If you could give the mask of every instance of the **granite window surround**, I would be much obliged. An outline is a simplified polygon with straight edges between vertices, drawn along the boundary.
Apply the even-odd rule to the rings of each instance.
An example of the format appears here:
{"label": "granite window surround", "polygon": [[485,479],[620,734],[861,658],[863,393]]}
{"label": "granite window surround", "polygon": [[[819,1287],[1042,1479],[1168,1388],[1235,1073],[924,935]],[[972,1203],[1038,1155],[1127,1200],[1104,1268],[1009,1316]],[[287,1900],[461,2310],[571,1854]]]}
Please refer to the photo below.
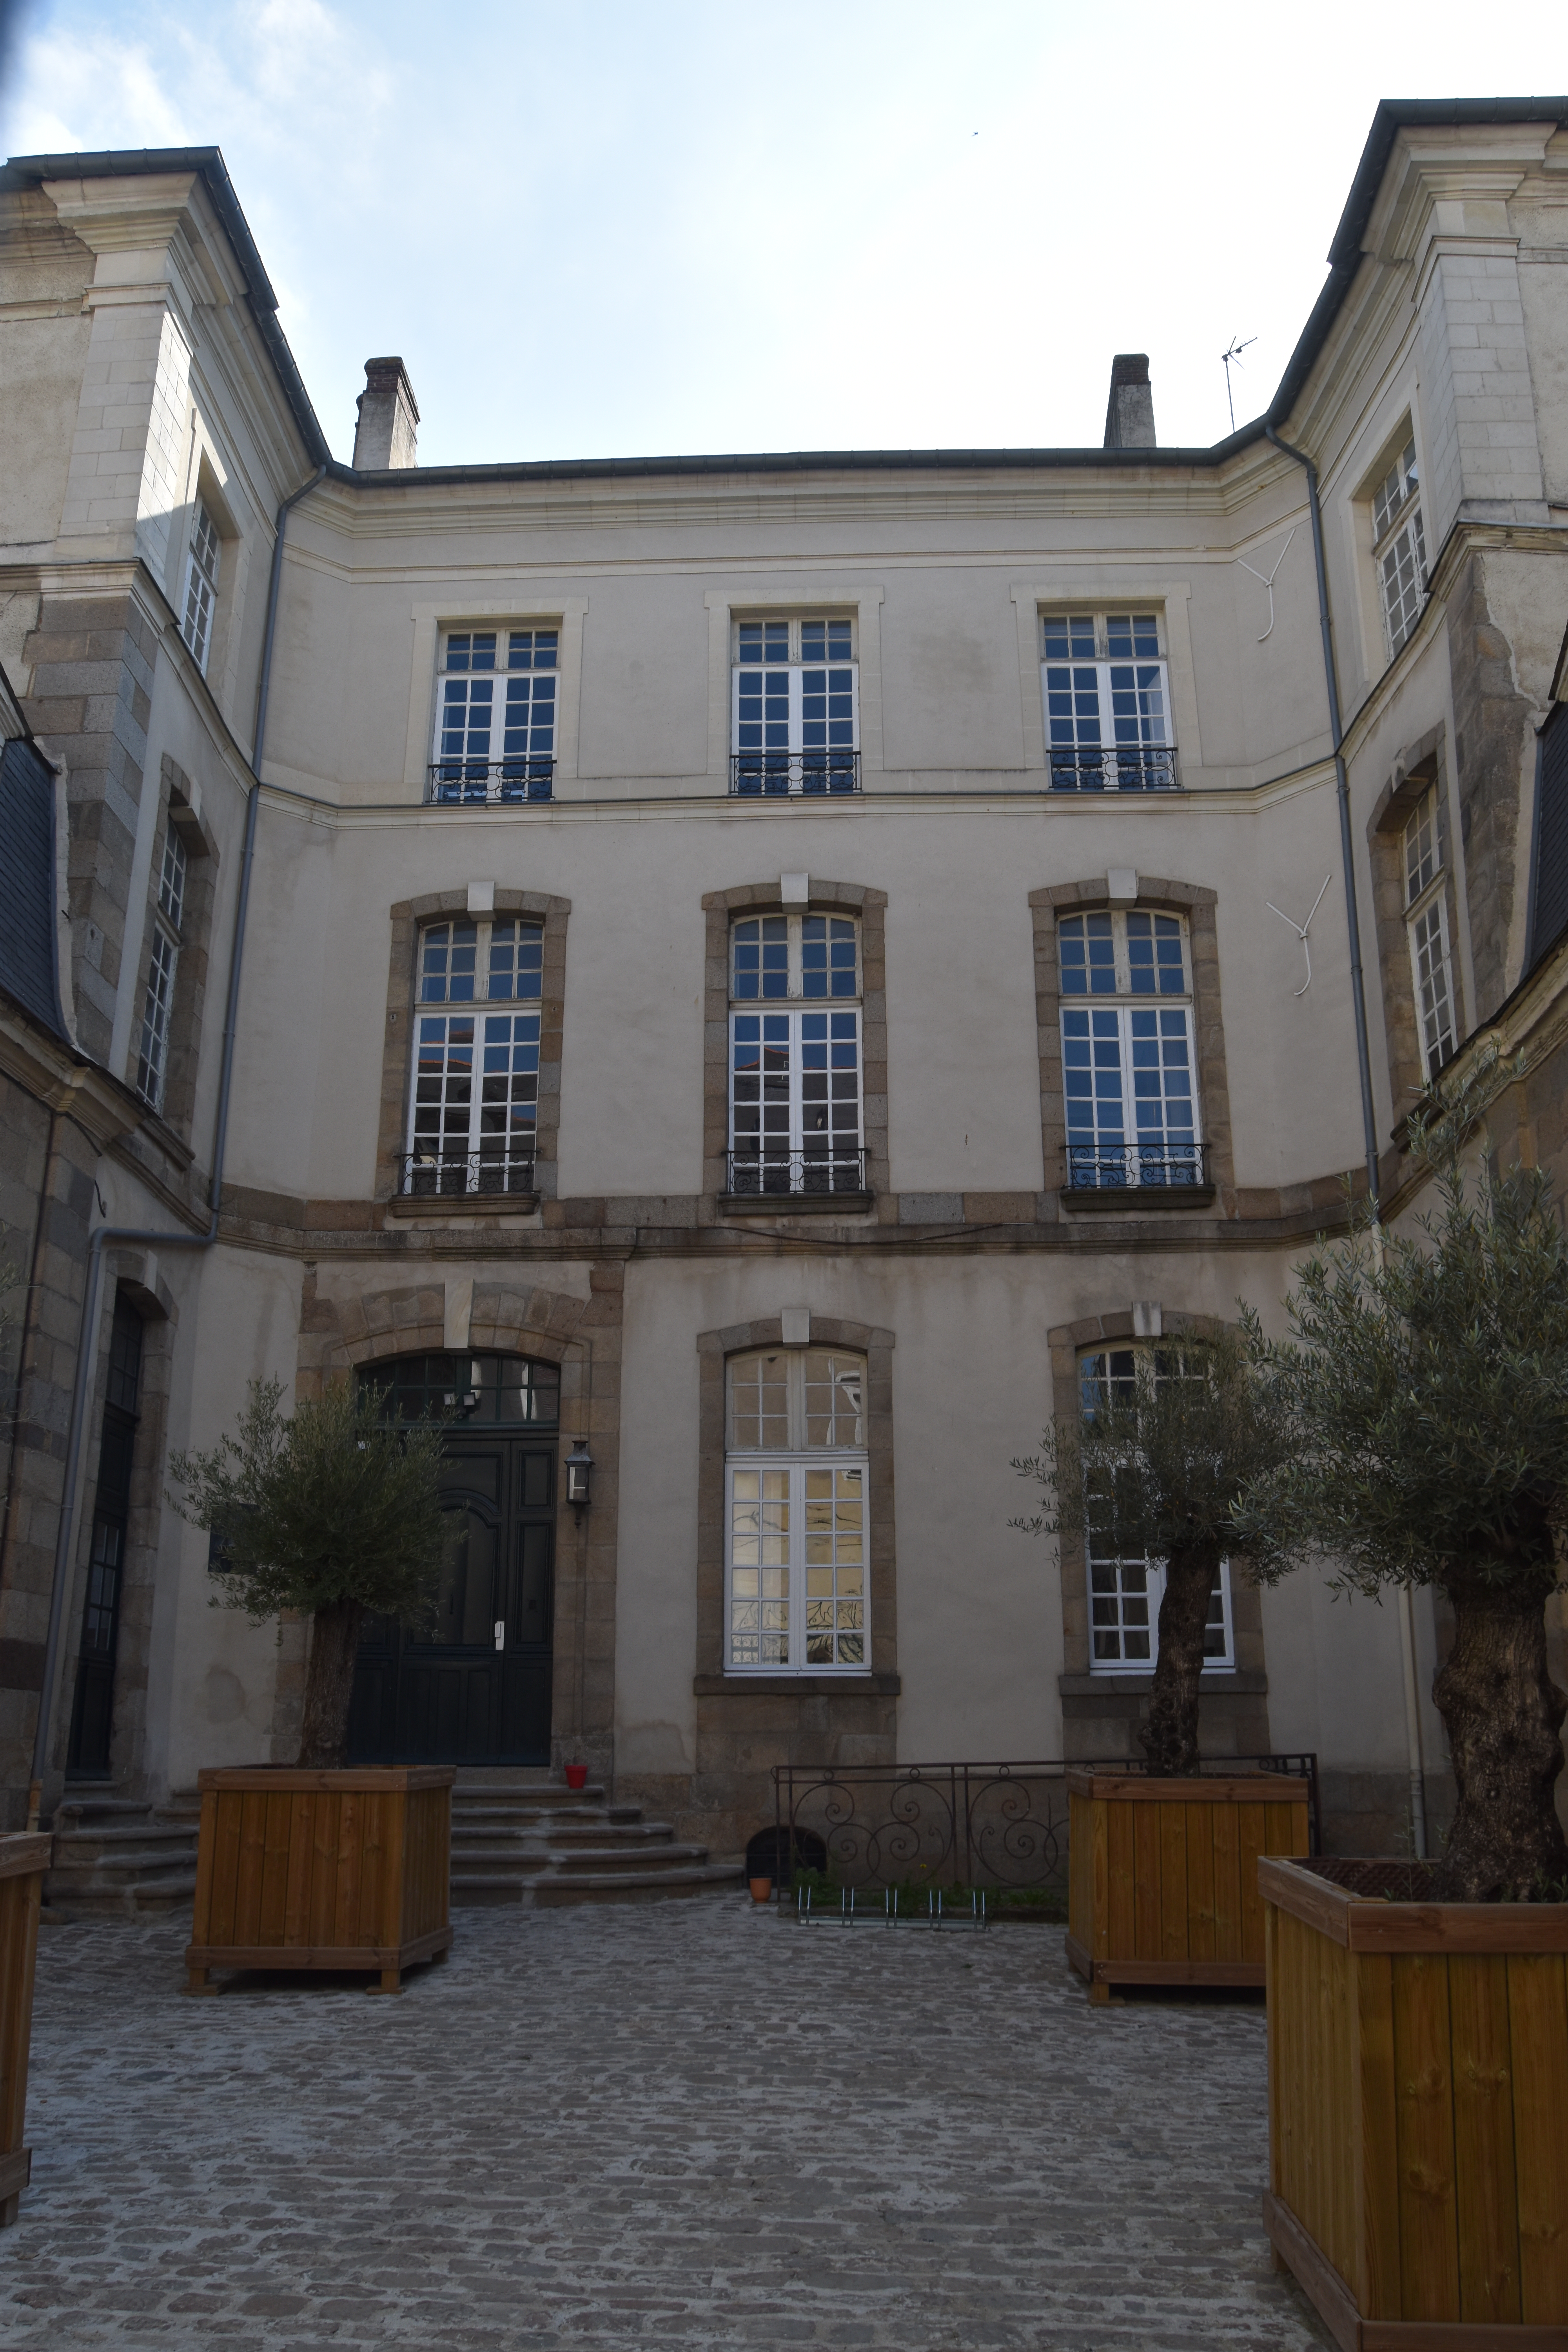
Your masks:
{"label": "granite window surround", "polygon": [[[785,908],[779,877],[703,895],[701,904],[706,919],[704,987],[703,1165],[700,1221],[709,1223],[731,1213],[725,1199],[730,1128],[731,924],[736,914],[800,912],[850,915],[859,920],[862,1116],[870,1211],[844,1206],[826,1194],[814,1214],[869,1215],[879,1223],[898,1223],[899,1204],[889,1187],[885,938],[887,893],[861,885],[810,877],[806,899]],[[742,1213],[779,1217],[805,1213],[801,1197],[764,1196]]]}
{"label": "granite window surround", "polygon": [[[482,911],[471,908],[469,889],[457,888],[395,903],[390,909],[390,956],[384,1045],[383,1078],[375,1176],[375,1197],[397,1209],[404,1202],[399,1188],[403,1156],[406,1150],[418,976],[420,930],[428,924],[480,911],[485,915],[530,917],[542,923],[542,960],[534,1189],[539,1201],[556,1196],[566,929],[572,903],[567,898],[497,886]],[[421,1215],[493,1216],[509,1207],[505,1196],[423,1197],[409,1204]],[[529,1196],[521,1195],[510,1206],[527,1206]]]}
{"label": "granite window surround", "polygon": [[[337,1274],[323,1289],[315,1264],[305,1265],[295,1395],[318,1399],[329,1381],[394,1355],[468,1350],[520,1355],[560,1366],[559,1455],[562,1463],[576,1438],[585,1436],[595,1461],[593,1505],[579,1514],[567,1503],[564,1474],[559,1477],[555,1532],[551,1769],[558,1773],[565,1760],[585,1760],[595,1780],[612,1778],[614,1765],[616,1593],[617,1566],[624,1264],[605,1259],[588,1267],[588,1297],[498,1279],[488,1268],[464,1277],[437,1274],[393,1287],[358,1287]],[[285,1620],[279,1666],[270,1760],[286,1763],[296,1753],[303,1694],[306,1640],[302,1622]]]}
{"label": "granite window surround", "polygon": [[[1115,900],[1115,906],[1184,916],[1190,964],[1193,1053],[1203,1140],[1207,1151],[1207,1182],[1202,1187],[1169,1187],[1156,1195],[1142,1190],[1123,1197],[1126,1208],[1170,1210],[1215,1206],[1224,1217],[1238,1213],[1233,1160],[1231,1115],[1217,952],[1215,891],[1207,887],[1140,874],[1135,900]],[[1042,1145],[1047,1198],[1071,1209],[1122,1205],[1112,1192],[1068,1194],[1066,1184],[1066,1127],[1061,1041],[1058,916],[1111,907],[1106,875],[1090,879],[1043,887],[1028,894],[1033,924]]]}
{"label": "granite window surround", "polygon": [[1415,1111],[1427,1084],[1410,950],[1404,835],[1410,817],[1435,784],[1442,899],[1446,912],[1455,993],[1454,1014],[1459,1038],[1471,1027],[1461,943],[1454,836],[1443,726],[1437,726],[1399,757],[1367,820],[1367,839],[1391,1095],[1393,1143],[1403,1143],[1405,1119]]}
{"label": "granite window surround", "polygon": [[[159,814],[143,918],[142,986],[157,928],[163,845],[166,831],[177,835],[185,850],[186,870],[161,1106],[155,1113],[188,1150],[193,1146],[195,1103],[219,856],[215,835],[195,806],[197,796],[186,773],[166,752],[161,760]],[[133,1026],[128,1082],[134,1083],[141,1008]]]}
{"label": "granite window surround", "polygon": [[811,1313],[807,1345],[857,1352],[866,1358],[865,1433],[868,1461],[867,1507],[869,1520],[868,1585],[871,1654],[867,1673],[725,1673],[725,1538],[726,1367],[731,1356],[784,1345],[782,1315],[699,1333],[699,1414],[696,1696],[765,1698],[783,1695],[859,1698],[868,1692],[897,1696],[896,1551],[891,1370],[895,1336],[890,1330]]}
{"label": "granite window surround", "polygon": [[[1153,1675],[1151,1671],[1092,1672],[1087,1549],[1082,1532],[1064,1529],[1058,1541],[1063,1635],[1062,1697],[1065,1753],[1069,1757],[1138,1757],[1137,1725],[1146,1707]],[[1230,1581],[1235,1666],[1205,1675],[1203,1686],[1205,1753],[1256,1755],[1269,1752],[1261,1595],[1240,1563],[1233,1563]],[[1079,1364],[1082,1354],[1100,1346],[1137,1343],[1142,1338],[1130,1307],[1048,1328],[1051,1413],[1056,1425],[1076,1425],[1081,1412]],[[1200,1337],[1223,1328],[1217,1318],[1164,1310],[1164,1337],[1170,1340],[1184,1330]]]}

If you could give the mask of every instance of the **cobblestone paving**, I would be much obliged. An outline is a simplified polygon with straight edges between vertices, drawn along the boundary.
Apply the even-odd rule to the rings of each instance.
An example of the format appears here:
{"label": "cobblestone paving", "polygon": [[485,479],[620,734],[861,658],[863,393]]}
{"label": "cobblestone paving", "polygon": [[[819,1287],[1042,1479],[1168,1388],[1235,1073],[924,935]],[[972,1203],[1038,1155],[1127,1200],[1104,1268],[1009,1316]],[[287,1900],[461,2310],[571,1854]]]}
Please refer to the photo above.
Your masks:
{"label": "cobblestone paving", "polygon": [[728,1894],[662,1905],[539,1914],[462,1912],[450,1961],[413,1976],[402,1999],[367,1999],[358,1980],[252,1979],[216,2000],[181,1996],[183,1928],[90,1924],[42,1929],[29,2124],[35,2184],[0,2244],[0,2346],[61,2352],[119,2345],[268,2352],[391,2346],[506,2352],[642,2352],[643,2347],[888,2347],[888,2352],[1303,2351],[1328,2342],[1292,2284],[1271,2273],[1258,2215],[1266,2163],[1264,2019],[1256,2007],[1137,2004],[1091,2011],[1064,1962],[1059,1931],[1018,1926],[978,1935],[795,1927]]}

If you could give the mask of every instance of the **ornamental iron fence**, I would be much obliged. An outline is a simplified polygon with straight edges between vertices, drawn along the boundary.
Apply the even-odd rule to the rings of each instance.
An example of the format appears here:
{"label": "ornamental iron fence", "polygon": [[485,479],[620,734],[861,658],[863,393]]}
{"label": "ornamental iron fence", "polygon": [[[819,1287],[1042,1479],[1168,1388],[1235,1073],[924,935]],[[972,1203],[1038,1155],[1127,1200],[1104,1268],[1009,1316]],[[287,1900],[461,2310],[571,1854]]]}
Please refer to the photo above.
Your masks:
{"label": "ornamental iron fence", "polygon": [[437,1197],[533,1194],[536,1190],[534,1160],[500,1154],[447,1152],[432,1146],[404,1156],[400,1161],[399,1192],[405,1197]]}
{"label": "ornamental iron fence", "polygon": [[1176,747],[1151,745],[1052,746],[1047,752],[1053,791],[1171,791],[1180,789]]}
{"label": "ornamental iron fence", "polygon": [[1151,1142],[1102,1140],[1094,1144],[1068,1144],[1065,1147],[1068,1190],[1173,1189],[1205,1186],[1210,1181],[1207,1170],[1207,1147],[1198,1142]]}
{"label": "ornamental iron fence", "polygon": [[791,797],[853,793],[859,792],[859,753],[838,750],[810,750],[799,752],[757,751],[731,754],[730,789],[732,797]]}
{"label": "ornamental iron fence", "polygon": [[426,803],[445,805],[514,804],[552,800],[554,759],[542,755],[520,755],[498,760],[448,758],[431,764],[427,772]]}
{"label": "ornamental iron fence", "polygon": [[727,1187],[730,1197],[858,1194],[867,1191],[865,1149],[791,1151],[786,1149],[774,1151],[766,1143],[730,1150],[727,1156]]}

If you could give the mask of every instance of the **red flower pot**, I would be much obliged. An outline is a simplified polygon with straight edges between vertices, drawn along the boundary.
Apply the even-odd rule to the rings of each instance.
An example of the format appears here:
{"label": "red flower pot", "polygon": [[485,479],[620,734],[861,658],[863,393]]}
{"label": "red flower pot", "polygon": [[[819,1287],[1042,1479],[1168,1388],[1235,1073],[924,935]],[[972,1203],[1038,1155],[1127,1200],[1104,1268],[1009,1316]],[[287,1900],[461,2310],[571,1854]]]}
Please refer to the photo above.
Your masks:
{"label": "red flower pot", "polygon": [[569,1789],[579,1791],[586,1785],[588,1768],[584,1763],[566,1764],[564,1770],[566,1783]]}
{"label": "red flower pot", "polygon": [[773,1890],[773,1880],[767,1877],[757,1876],[750,1878],[749,1885],[751,1896],[753,1902],[759,1906],[767,1904],[771,1900]]}

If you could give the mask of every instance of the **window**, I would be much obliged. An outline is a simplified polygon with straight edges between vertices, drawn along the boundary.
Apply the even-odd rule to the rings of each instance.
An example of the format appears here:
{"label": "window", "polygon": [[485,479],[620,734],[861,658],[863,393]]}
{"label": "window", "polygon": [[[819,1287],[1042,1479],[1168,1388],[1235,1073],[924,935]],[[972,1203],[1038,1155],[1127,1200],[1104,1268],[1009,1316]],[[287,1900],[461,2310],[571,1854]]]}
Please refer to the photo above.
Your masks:
{"label": "window", "polygon": [[1176,916],[1133,908],[1059,917],[1058,925],[1068,1189],[1184,1186],[1205,1181],[1195,1093],[1188,956],[1184,923]]}
{"label": "window", "polygon": [[[1090,1660],[1093,1672],[1152,1671],[1158,1654],[1158,1616],[1166,1578],[1163,1561],[1123,1553],[1117,1542],[1113,1496],[1090,1504],[1086,1537],[1090,1617]],[[1184,1376],[1181,1355],[1176,1349],[1142,1350],[1126,1348],[1093,1351],[1079,1358],[1080,1404],[1087,1418],[1103,1399],[1130,1397],[1133,1393],[1139,1353],[1153,1353],[1156,1379]],[[1205,1669],[1234,1670],[1235,1660],[1229,1562],[1222,1562],[1212,1593],[1205,1643]]]}
{"label": "window", "polygon": [[221,550],[218,532],[205,501],[198,496],[195,504],[186,567],[181,633],[205,677],[207,668],[218,583]]}
{"label": "window", "polygon": [[514,918],[446,920],[425,928],[420,938],[414,1089],[403,1190],[413,1194],[533,1193],[542,966],[542,925]]}
{"label": "window", "polygon": [[741,620],[736,625],[733,678],[731,792],[742,796],[782,796],[855,792],[858,787],[858,673],[850,620]]}
{"label": "window", "polygon": [[162,1109],[166,1078],[169,1035],[187,877],[187,856],[184,842],[171,821],[166,825],[138,1057],[136,1089],[154,1110]]}
{"label": "window", "polygon": [[864,1672],[868,1662],[867,1474],[863,1411],[864,1360],[833,1349],[780,1348],[732,1358],[727,1366],[726,1560],[726,1671]]}
{"label": "window", "polygon": [[1408,441],[1373,496],[1373,553],[1379,577],[1389,656],[1395,656],[1414,628],[1424,601],[1426,573],[1426,557],[1414,440]]}
{"label": "window", "polygon": [[455,631],[445,635],[437,695],[437,713],[427,798],[441,804],[548,801],[552,798],[554,763],[559,636],[556,626]]}
{"label": "window", "polygon": [[1405,824],[1404,842],[1405,910],[1424,1068],[1428,1078],[1434,1077],[1456,1047],[1454,1001],[1440,845],[1438,793],[1436,784],[1429,786]]}
{"label": "window", "polygon": [[859,1193],[865,1190],[861,1078],[861,1022],[858,926],[854,919],[826,915],[775,915],[737,919],[730,930],[731,1054],[729,1191],[733,1195]]}
{"label": "window", "polygon": [[559,1422],[560,1371],[556,1366],[515,1356],[442,1353],[400,1357],[361,1368],[359,1382],[384,1391],[383,1415],[389,1422],[431,1419],[451,1412],[462,1425],[554,1427]]}
{"label": "window", "polygon": [[1175,752],[1170,733],[1168,673],[1161,648],[1158,616],[1150,613],[1086,614],[1043,616],[1042,685],[1051,787],[1056,790],[1173,789],[1177,782]]}

